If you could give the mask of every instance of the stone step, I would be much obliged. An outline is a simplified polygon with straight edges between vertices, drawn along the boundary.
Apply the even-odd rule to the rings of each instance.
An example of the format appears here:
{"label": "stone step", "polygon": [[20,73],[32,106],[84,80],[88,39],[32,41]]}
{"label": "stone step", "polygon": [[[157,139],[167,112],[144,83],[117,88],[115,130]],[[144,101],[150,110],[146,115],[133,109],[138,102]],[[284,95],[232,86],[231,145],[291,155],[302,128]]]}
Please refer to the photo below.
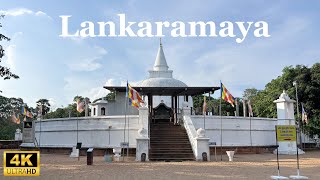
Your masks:
{"label": "stone step", "polygon": [[194,160],[194,155],[189,140],[188,136],[184,128],[178,125],[174,125],[169,123],[162,123],[160,124],[152,124],[150,127],[150,150],[149,159],[156,161],[189,161]]}
{"label": "stone step", "polygon": [[152,158],[154,157],[149,157],[149,160],[154,161],[176,161],[174,162],[181,161],[194,161],[194,158],[177,158],[163,157],[159,158],[161,157]]}

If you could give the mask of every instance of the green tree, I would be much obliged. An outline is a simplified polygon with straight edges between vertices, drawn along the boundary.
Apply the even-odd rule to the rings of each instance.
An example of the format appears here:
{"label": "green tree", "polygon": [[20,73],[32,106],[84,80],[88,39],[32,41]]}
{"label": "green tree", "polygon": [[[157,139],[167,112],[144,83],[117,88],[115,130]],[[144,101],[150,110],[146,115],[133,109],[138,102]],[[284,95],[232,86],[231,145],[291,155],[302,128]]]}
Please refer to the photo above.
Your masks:
{"label": "green tree", "polygon": [[253,98],[257,95],[259,91],[255,88],[248,88],[247,90],[246,88],[243,94],[243,98],[246,100],[253,100]]}
{"label": "green tree", "polygon": [[37,111],[42,110],[42,114],[47,114],[50,110],[50,106],[51,106],[48,99],[40,99],[36,102],[37,106],[37,110],[39,110]]}
{"label": "green tree", "polygon": [[[216,99],[212,97],[209,98],[207,95],[206,99],[207,103],[207,112],[212,112],[213,109],[213,115],[220,115],[219,110],[220,103],[220,99]],[[195,95],[197,96],[192,96],[193,100],[193,108],[196,114],[203,114],[203,109],[204,95]],[[222,100],[221,103],[221,111],[223,116],[227,116],[228,111],[230,116],[234,116],[234,111],[236,111],[235,107],[231,107],[233,106],[231,104],[227,102]]]}
{"label": "green tree", "polygon": [[[0,96],[0,139],[5,140],[12,140],[14,137],[15,130],[18,128],[22,129],[22,125],[20,124],[13,123],[13,122],[11,117],[14,113],[17,117],[19,112],[20,113],[21,108],[24,104],[23,100],[20,98],[9,98],[2,96]],[[20,115],[21,122],[23,117],[21,116]]]}
{"label": "green tree", "polygon": [[[4,79],[5,80],[13,78],[16,79],[20,77],[9,70],[11,69],[0,65],[0,77]],[[5,50],[3,48],[1,44],[0,45],[0,64],[2,60],[2,59],[5,54]],[[10,38],[0,33],[0,41],[10,41]],[[0,19],[2,19],[4,16],[5,15],[0,15]],[[2,27],[2,25],[0,22],[0,27]]]}
{"label": "green tree", "polygon": [[[297,82],[297,91],[299,102],[298,107],[301,113],[301,104],[303,102],[305,110],[310,118],[314,121],[319,120],[320,114],[320,87],[320,63],[316,63],[310,68],[306,66],[302,65],[298,65],[294,67],[291,66],[283,68],[282,75],[273,80],[265,86],[265,89],[258,92],[256,96],[252,99],[254,100],[253,106],[254,114],[260,117],[270,117],[277,118],[276,105],[272,102],[277,99],[284,89],[292,99],[296,99],[296,90],[292,83],[295,81]],[[315,126],[312,128],[307,128],[308,126],[304,127],[310,131],[311,131],[320,127],[315,123],[308,125],[311,126]],[[301,115],[300,115],[295,118],[301,120]],[[310,134],[313,134],[317,132],[307,132]],[[296,111],[296,108],[293,109]]]}

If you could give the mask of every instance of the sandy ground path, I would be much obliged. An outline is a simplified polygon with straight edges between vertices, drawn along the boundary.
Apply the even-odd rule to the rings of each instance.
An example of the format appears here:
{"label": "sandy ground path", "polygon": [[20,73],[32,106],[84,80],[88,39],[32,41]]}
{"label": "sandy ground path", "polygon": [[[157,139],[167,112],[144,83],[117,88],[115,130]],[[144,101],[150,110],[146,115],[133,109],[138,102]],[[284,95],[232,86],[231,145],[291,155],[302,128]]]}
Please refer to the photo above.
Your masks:
{"label": "sandy ground path", "polygon": [[[189,180],[198,179],[246,179],[259,180],[270,179],[270,175],[277,175],[277,169],[276,156],[272,154],[249,154],[243,155],[239,154],[235,155],[234,162],[227,162],[227,156],[223,156],[223,162],[147,162],[143,163],[133,162],[120,162],[106,163],[101,156],[95,156],[93,166],[86,166],[86,156],[82,156],[79,162],[76,158],[69,158],[68,155],[48,154],[41,154],[41,173],[40,177],[31,178],[19,177],[3,177],[3,150],[1,150],[0,159],[1,163],[0,167],[1,173],[0,179],[86,179],[92,180],[99,179],[131,179],[164,179],[162,180],[177,179]],[[312,151],[300,156],[301,174],[315,180],[320,180],[320,151]],[[281,176],[296,175],[296,165],[295,156],[280,155]]]}

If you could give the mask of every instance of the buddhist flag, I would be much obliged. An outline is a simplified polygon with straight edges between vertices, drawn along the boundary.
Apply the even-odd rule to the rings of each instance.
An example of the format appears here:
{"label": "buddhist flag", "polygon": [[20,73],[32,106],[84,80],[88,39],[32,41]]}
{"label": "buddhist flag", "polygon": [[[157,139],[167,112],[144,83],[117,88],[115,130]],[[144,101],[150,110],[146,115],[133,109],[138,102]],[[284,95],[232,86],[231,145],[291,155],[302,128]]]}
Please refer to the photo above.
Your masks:
{"label": "buddhist flag", "polygon": [[26,107],[22,106],[21,109],[21,114],[23,115],[27,115],[27,111]]}
{"label": "buddhist flag", "polygon": [[144,102],[141,97],[139,93],[136,90],[132,88],[128,82],[127,81],[126,95],[129,99],[129,105],[134,107],[139,108],[139,106],[141,103],[144,104]]}
{"label": "buddhist flag", "polygon": [[301,102],[302,108],[302,119],[307,125],[308,122],[308,118],[303,105]]}
{"label": "buddhist flag", "polygon": [[248,104],[249,118],[250,116],[253,117],[253,112],[251,104],[251,100],[248,100]]}
{"label": "buddhist flag", "polygon": [[234,107],[235,98],[234,98],[222,83],[221,84],[221,89],[220,87],[221,91],[221,98],[226,101],[228,102]]}
{"label": "buddhist flag", "polygon": [[204,96],[203,109],[203,115],[206,115],[207,104],[206,103],[206,96]]}
{"label": "buddhist flag", "polygon": [[77,110],[80,114],[83,110],[84,112],[84,103],[79,99],[77,99]]}
{"label": "buddhist flag", "polygon": [[33,118],[33,116],[31,112],[27,111],[26,114],[27,117],[32,118]]}
{"label": "buddhist flag", "polygon": [[20,119],[18,114],[17,118],[15,114],[13,114],[11,118],[12,118],[12,122],[18,124],[20,124]]}
{"label": "buddhist flag", "polygon": [[20,118],[18,114],[18,117],[16,119],[16,124],[20,124]]}

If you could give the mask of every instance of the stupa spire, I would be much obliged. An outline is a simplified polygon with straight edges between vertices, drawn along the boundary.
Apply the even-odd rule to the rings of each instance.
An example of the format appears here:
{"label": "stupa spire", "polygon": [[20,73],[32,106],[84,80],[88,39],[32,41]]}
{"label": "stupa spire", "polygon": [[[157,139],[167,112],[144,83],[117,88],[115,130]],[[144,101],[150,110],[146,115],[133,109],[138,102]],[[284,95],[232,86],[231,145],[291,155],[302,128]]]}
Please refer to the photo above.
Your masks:
{"label": "stupa spire", "polygon": [[153,69],[155,71],[168,71],[169,68],[167,64],[165,56],[163,51],[163,47],[161,37],[160,40],[160,44],[156,58],[155,63]]}

